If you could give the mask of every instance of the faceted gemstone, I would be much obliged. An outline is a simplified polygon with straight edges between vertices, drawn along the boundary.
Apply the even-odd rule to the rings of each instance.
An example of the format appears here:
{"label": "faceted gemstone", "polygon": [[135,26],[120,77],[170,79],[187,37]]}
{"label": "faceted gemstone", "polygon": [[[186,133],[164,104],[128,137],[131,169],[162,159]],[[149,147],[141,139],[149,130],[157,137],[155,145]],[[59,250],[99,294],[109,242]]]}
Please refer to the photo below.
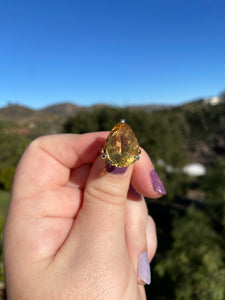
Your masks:
{"label": "faceted gemstone", "polygon": [[120,168],[129,166],[137,160],[139,155],[139,145],[136,137],[134,133],[130,127],[126,124],[124,120],[121,120],[111,131],[106,140],[104,147],[104,152],[107,158],[108,162],[112,165]]}

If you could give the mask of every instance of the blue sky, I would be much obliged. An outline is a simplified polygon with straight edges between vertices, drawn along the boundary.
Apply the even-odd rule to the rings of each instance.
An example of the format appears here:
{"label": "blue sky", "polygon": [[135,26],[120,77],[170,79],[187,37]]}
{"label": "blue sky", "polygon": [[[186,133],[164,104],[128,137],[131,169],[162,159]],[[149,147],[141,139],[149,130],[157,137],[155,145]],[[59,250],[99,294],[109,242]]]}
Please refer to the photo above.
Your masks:
{"label": "blue sky", "polygon": [[16,103],[25,105],[35,108],[40,108],[55,103],[69,101],[79,105],[92,105],[98,103],[106,103],[114,105],[161,104],[178,104],[195,98],[216,95],[225,89],[225,1],[193,0],[166,1],[156,0],[116,0],[112,1],[86,0],[79,1],[73,0],[42,0],[36,1],[2,0],[0,4],[0,106],[4,106],[8,103]]}

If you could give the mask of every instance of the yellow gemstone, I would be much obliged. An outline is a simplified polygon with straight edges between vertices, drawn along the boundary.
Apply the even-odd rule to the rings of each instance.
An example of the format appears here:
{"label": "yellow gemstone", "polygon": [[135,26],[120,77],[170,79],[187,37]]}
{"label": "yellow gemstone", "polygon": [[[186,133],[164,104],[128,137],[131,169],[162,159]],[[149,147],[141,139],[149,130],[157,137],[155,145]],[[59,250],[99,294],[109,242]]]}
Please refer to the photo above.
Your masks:
{"label": "yellow gemstone", "polygon": [[122,121],[116,125],[111,131],[106,140],[104,147],[104,152],[106,156],[109,163],[114,166],[119,167],[126,167],[130,165],[136,161],[139,157],[140,150],[139,149],[139,145],[136,137],[134,133],[130,127],[126,124],[124,120],[120,120]]}

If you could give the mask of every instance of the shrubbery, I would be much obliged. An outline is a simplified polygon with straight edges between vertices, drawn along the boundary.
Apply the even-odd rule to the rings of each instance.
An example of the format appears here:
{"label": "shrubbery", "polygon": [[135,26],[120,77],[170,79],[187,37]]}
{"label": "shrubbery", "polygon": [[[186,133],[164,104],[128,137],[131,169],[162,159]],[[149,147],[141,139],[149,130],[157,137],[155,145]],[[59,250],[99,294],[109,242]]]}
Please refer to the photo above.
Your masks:
{"label": "shrubbery", "polygon": [[0,133],[0,167],[0,189],[7,190],[5,191],[10,191],[12,186],[13,178],[16,166],[21,156],[29,142],[29,139],[23,137],[15,134]]}
{"label": "shrubbery", "polygon": [[15,169],[14,167],[9,167],[11,166],[0,169],[0,189],[6,190],[7,191],[11,191],[12,185]]}

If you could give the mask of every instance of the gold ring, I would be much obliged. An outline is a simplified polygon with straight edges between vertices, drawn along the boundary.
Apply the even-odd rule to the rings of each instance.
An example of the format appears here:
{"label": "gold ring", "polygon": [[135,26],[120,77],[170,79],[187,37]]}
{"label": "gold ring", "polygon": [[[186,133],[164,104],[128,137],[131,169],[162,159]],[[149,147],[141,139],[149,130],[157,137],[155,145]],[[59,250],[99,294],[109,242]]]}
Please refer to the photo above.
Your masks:
{"label": "gold ring", "polygon": [[126,167],[132,164],[140,158],[141,151],[136,137],[130,126],[126,124],[125,119],[122,119],[110,132],[106,140],[104,145],[102,157],[107,159],[108,163],[113,166],[121,168]]}

